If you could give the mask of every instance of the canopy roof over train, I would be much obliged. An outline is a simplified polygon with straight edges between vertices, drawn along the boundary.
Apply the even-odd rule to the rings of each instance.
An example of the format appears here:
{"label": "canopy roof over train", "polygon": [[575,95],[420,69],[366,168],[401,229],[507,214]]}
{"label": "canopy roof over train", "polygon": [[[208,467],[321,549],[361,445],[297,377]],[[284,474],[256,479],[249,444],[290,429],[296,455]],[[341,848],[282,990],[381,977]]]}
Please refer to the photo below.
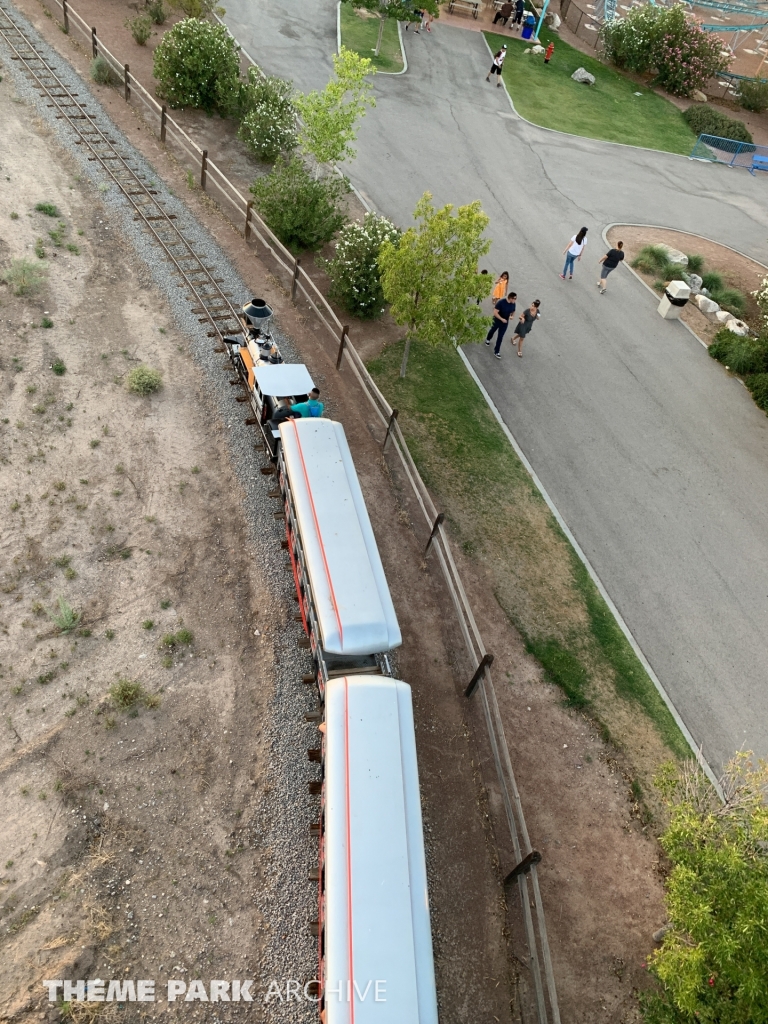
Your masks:
{"label": "canopy roof over train", "polygon": [[284,459],[305,556],[324,650],[337,655],[368,655],[385,652],[399,645],[402,638],[374,535],[342,425],[323,418],[302,418],[280,423]]}
{"label": "canopy roof over train", "polygon": [[325,892],[325,1005],[329,1024],[438,1024],[415,740],[410,687],[404,682],[379,677],[351,676],[329,680],[326,691],[324,884]]}
{"label": "canopy roof over train", "polygon": [[278,398],[307,394],[315,386],[305,364],[283,364],[275,365],[258,365],[254,367],[254,376],[262,394]]}

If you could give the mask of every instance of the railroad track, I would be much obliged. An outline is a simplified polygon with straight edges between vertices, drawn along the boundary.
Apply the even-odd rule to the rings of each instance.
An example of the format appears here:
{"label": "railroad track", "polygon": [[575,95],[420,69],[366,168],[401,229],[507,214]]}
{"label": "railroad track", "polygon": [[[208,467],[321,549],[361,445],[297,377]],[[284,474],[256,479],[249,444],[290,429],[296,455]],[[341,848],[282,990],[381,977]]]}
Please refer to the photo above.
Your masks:
{"label": "railroad track", "polygon": [[74,142],[88,149],[88,159],[98,163],[109,180],[113,182],[131,205],[135,219],[141,222],[188,292],[188,298],[200,323],[209,325],[209,337],[220,338],[240,331],[239,309],[230,302],[232,296],[221,288],[222,280],[215,276],[215,269],[204,262],[195,250],[195,244],[187,238],[177,224],[175,215],[167,212],[157,190],[136,167],[133,159],[121,151],[122,145],[98,124],[97,117],[63,81],[58,73],[55,61],[49,61],[33,43],[4,4],[0,4],[0,36],[10,50],[11,59],[19,62],[32,84],[56,111],[56,118],[66,121],[76,137]]}

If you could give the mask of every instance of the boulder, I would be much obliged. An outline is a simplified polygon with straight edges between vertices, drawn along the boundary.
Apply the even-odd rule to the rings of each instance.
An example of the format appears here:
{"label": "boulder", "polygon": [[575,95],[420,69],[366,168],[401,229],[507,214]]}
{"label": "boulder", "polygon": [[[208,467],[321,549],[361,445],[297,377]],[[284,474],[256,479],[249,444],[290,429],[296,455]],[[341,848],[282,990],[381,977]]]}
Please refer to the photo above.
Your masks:
{"label": "boulder", "polygon": [[596,80],[594,76],[588,72],[583,67],[579,67],[571,76],[572,79],[577,82],[590,85],[594,85]]}
{"label": "boulder", "polygon": [[532,52],[531,49],[532,48],[525,48],[523,52],[524,54],[528,54]]}
{"label": "boulder", "polygon": [[733,314],[728,311],[723,309],[719,309],[714,313],[715,318],[718,322],[722,324],[726,324],[729,320],[736,319]]}
{"label": "boulder", "polygon": [[665,251],[669,262],[677,266],[687,266],[688,262],[687,256],[682,252],[660,242],[658,247]]}
{"label": "boulder", "polygon": [[705,103],[708,101],[708,97],[704,93],[699,90],[694,90],[692,96],[693,102],[701,103]]}
{"label": "boulder", "polygon": [[686,276],[689,286],[690,286],[692,295],[698,294],[701,290],[703,283],[702,279],[699,275],[691,273]]}
{"label": "boulder", "polygon": [[561,24],[561,18],[556,12],[548,12],[545,16],[545,24],[553,30],[557,31]]}
{"label": "boulder", "polygon": [[693,300],[701,312],[708,315],[716,313],[720,307],[715,301],[700,294],[695,296]]}
{"label": "boulder", "polygon": [[545,52],[544,47],[538,44],[531,47],[531,52],[534,54],[540,54]]}
{"label": "boulder", "polygon": [[735,318],[732,318],[725,323],[725,328],[735,334],[742,336],[748,335],[749,331],[748,325],[744,322]]}

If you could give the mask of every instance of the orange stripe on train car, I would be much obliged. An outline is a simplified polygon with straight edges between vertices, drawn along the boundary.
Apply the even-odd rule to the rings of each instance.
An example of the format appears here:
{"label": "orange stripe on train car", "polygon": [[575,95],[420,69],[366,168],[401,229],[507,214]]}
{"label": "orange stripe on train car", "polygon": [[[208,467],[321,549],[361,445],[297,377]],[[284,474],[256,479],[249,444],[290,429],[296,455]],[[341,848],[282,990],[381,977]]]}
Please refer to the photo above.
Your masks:
{"label": "orange stripe on train car", "polygon": [[240,346],[239,353],[248,372],[248,385],[252,390],[255,384],[254,365],[253,360],[251,355],[247,348]]}

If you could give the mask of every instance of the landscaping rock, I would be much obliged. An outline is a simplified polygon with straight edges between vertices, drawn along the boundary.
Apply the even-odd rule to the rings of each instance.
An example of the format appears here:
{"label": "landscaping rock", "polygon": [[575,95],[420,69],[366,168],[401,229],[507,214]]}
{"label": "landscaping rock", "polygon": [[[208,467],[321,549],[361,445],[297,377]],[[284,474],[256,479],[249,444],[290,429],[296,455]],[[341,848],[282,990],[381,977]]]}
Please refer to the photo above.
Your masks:
{"label": "landscaping rock", "polygon": [[531,52],[531,47],[524,49],[523,53],[526,54],[532,53]]}
{"label": "landscaping rock", "polygon": [[707,314],[714,314],[720,309],[719,305],[713,300],[701,294],[695,296],[693,300],[701,312]]}
{"label": "landscaping rock", "polygon": [[739,336],[746,336],[749,332],[748,325],[744,322],[735,318],[732,318],[725,323],[726,329]]}
{"label": "landscaping rock", "polygon": [[548,12],[545,16],[545,24],[553,30],[557,31],[561,24],[561,18],[556,12]]}
{"label": "landscaping rock", "polygon": [[590,85],[594,85],[596,81],[595,76],[586,71],[583,67],[579,67],[571,76],[572,79],[577,82]]}
{"label": "landscaping rock", "polygon": [[688,262],[687,256],[682,252],[662,243],[659,243],[659,247],[665,251],[669,262],[677,266],[687,266]]}
{"label": "landscaping rock", "polygon": [[694,90],[692,96],[693,102],[701,103],[705,103],[708,101],[708,97],[704,93],[699,90]]}
{"label": "landscaping rock", "polygon": [[726,310],[720,309],[714,313],[715,318],[722,324],[726,324],[729,320],[736,319],[733,314]]}
{"label": "landscaping rock", "polygon": [[531,48],[531,52],[534,54],[544,53],[544,47],[538,44]]}
{"label": "landscaping rock", "polygon": [[703,283],[702,278],[698,275],[693,273],[685,275],[693,296],[700,293]]}

